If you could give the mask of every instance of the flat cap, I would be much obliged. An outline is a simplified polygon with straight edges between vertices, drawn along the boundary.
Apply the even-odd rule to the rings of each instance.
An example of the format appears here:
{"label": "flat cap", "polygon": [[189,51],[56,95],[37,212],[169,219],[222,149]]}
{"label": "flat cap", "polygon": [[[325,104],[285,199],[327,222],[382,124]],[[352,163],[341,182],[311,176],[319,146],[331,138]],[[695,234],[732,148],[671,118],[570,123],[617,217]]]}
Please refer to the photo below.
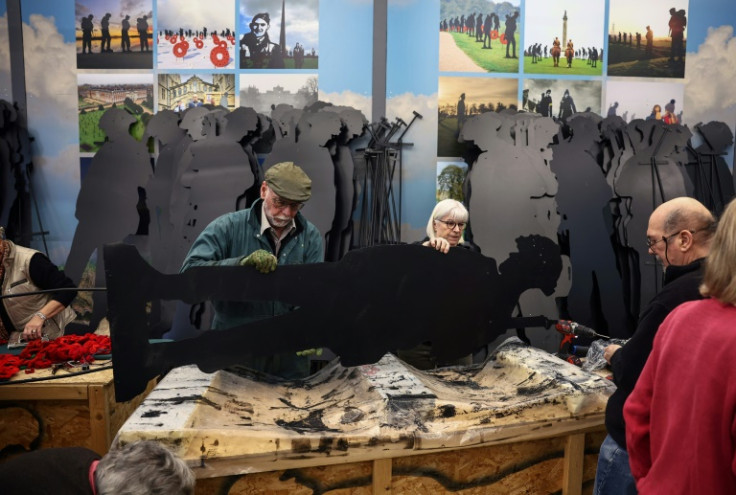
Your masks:
{"label": "flat cap", "polygon": [[304,202],[308,200],[311,196],[311,180],[301,168],[292,162],[281,162],[269,168],[265,173],[265,181],[271,190],[280,197],[289,201]]}

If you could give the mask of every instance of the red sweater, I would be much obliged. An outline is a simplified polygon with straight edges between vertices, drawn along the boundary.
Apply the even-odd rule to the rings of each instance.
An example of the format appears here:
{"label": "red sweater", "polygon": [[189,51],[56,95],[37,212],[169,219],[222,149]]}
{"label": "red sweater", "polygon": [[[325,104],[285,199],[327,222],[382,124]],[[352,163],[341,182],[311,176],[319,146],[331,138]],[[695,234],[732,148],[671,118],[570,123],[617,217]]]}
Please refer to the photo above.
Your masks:
{"label": "red sweater", "polygon": [[664,320],[655,338],[653,350],[635,387],[624,406],[627,445],[631,468],[640,494],[736,494],[736,367],[733,360],[736,347],[736,307],[723,304],[713,298],[681,304]]}

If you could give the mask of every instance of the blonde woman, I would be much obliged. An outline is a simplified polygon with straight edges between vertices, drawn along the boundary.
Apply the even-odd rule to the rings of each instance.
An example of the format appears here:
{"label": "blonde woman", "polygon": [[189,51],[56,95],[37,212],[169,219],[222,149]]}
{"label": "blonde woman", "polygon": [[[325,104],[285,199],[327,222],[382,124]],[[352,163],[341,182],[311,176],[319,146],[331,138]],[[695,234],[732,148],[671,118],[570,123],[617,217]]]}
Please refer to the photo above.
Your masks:
{"label": "blonde woman", "polygon": [[463,234],[468,222],[469,215],[468,211],[462,203],[453,199],[446,199],[437,203],[431,214],[426,227],[427,237],[422,241],[422,245],[431,247],[444,253],[448,253],[450,248],[459,246],[478,251],[477,247],[463,242]]}

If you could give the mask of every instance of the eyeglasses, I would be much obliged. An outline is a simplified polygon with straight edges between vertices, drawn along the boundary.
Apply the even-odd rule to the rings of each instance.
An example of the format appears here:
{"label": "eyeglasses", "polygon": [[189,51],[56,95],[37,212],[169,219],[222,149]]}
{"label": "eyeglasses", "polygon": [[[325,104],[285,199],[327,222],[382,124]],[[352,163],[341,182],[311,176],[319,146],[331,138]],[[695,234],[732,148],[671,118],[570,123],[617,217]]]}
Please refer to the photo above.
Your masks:
{"label": "eyeglasses", "polygon": [[274,195],[271,199],[271,205],[280,210],[288,208],[289,209],[298,211],[302,209],[305,203],[299,202],[293,202],[284,200],[281,198]]}
{"label": "eyeglasses", "polygon": [[445,221],[444,220],[436,219],[436,221],[438,221],[446,225],[450,230],[454,230],[456,226],[459,227],[460,230],[464,230],[466,226],[466,222]]}
{"label": "eyeglasses", "polygon": [[662,236],[660,239],[652,240],[647,237],[645,241],[647,248],[651,249],[653,246],[662,241],[668,242],[672,238],[684,231],[689,231],[692,235],[701,230],[707,230],[705,229],[699,229],[695,230],[687,229],[683,229],[679,231],[672,234],[668,236]]}

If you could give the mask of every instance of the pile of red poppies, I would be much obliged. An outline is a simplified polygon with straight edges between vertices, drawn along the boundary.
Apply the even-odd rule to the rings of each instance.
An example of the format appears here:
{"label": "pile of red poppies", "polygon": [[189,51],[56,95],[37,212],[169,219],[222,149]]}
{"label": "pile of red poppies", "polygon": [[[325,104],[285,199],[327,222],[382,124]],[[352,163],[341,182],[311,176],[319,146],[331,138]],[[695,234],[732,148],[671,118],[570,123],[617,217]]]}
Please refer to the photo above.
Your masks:
{"label": "pile of red poppies", "polygon": [[84,335],[66,335],[50,341],[32,340],[19,355],[0,354],[0,380],[7,380],[23,369],[26,373],[33,373],[36,369],[47,368],[59,363],[74,361],[78,363],[88,363],[94,361],[94,355],[111,354],[111,344],[109,336],[88,333]]}

